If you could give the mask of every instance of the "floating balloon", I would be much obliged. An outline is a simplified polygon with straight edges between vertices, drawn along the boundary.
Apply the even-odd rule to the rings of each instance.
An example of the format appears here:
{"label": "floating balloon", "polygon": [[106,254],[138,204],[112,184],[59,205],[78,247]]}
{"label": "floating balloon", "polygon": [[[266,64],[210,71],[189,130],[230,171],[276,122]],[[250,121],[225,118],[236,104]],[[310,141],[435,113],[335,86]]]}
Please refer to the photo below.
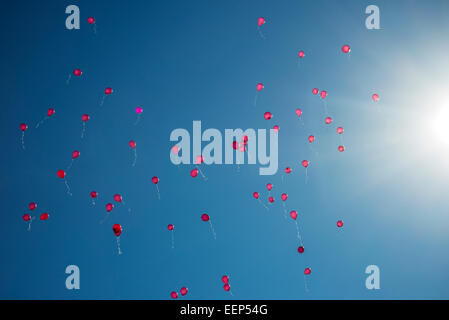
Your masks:
{"label": "floating balloon", "polygon": [[27,231],[30,231],[31,230],[31,226],[32,222],[34,219],[30,214],[24,214],[23,217],[22,217],[24,221],[28,223],[28,226]]}
{"label": "floating balloon", "polygon": [[233,141],[233,142],[232,146],[234,150],[237,150],[239,146],[238,142],[237,141]]}
{"label": "floating balloon", "polygon": [[111,212],[113,210],[114,206],[112,203],[107,203],[105,207],[107,212]]}
{"label": "floating balloon", "polygon": [[284,192],[281,196],[281,198],[284,202],[285,201],[288,199],[288,195],[285,193]]}
{"label": "floating balloon", "polygon": [[285,173],[288,174],[290,174],[292,171],[290,167],[286,167],[285,169]]}
{"label": "floating balloon", "polygon": [[47,116],[45,117],[37,123],[35,127],[36,129],[48,119],[53,115],[54,115],[55,111],[55,109],[51,108],[50,107],[47,111]]}
{"label": "floating balloon", "polygon": [[263,90],[264,89],[264,85],[262,83],[258,83],[256,87],[257,91],[256,95],[255,96],[254,103],[255,107],[257,104],[257,100],[259,92]]}
{"label": "floating balloon", "polygon": [[190,175],[192,175],[190,176],[194,178],[198,176],[198,169],[194,168],[195,169],[191,170]]}
{"label": "floating balloon", "polygon": [[343,45],[341,49],[343,53],[350,53],[351,49],[349,45]]}
{"label": "floating balloon", "polygon": [[273,129],[277,134],[279,131],[279,126],[277,125],[276,124],[273,128]]}
{"label": "floating balloon", "polygon": [[325,120],[326,125],[327,124],[331,124],[333,120],[331,117],[326,117]]}
{"label": "floating balloon", "polygon": [[41,220],[47,220],[49,218],[49,214],[45,212],[41,214],[40,219]]}
{"label": "floating balloon", "polygon": [[264,115],[265,120],[270,120],[272,118],[272,114],[269,112],[265,112]]}
{"label": "floating balloon", "polygon": [[174,248],[174,226],[173,224],[169,224],[168,227],[167,227],[170,232],[171,230],[171,248]]}
{"label": "floating balloon", "polygon": [[208,179],[204,174],[200,168],[199,165],[201,165],[204,161],[204,159],[202,155],[198,155],[196,158],[196,169],[198,169],[198,171],[201,175],[205,182]]}
{"label": "floating balloon", "polygon": [[319,91],[319,89],[318,88],[314,88],[312,91],[313,95],[317,95]]}
{"label": "floating balloon", "polygon": [[343,227],[343,223],[340,219],[338,222],[337,220],[337,227],[339,228]]}
{"label": "floating balloon", "polygon": [[180,290],[181,295],[184,296],[188,293],[188,289],[186,287],[182,287]]}
{"label": "floating balloon", "polygon": [[339,152],[343,152],[345,149],[343,145],[339,145],[341,146],[338,146],[338,150]]}
{"label": "floating balloon", "polygon": [[268,199],[270,203],[273,203],[274,202],[274,198],[271,196],[270,195]]}
{"label": "floating balloon", "polygon": [[176,145],[172,147],[172,152],[177,155],[179,152],[179,147]]}
{"label": "floating balloon", "polygon": [[94,18],[92,17],[88,17],[87,22],[92,25],[93,25],[93,29],[95,35],[96,33],[96,22]]}
{"label": "floating balloon", "polygon": [[308,138],[309,143],[313,143],[315,139],[316,138],[312,135],[311,134]]}
{"label": "floating balloon", "polygon": [[259,198],[260,194],[259,196],[259,192],[254,192],[253,195],[254,198],[257,199],[260,204],[267,210],[269,210],[267,206],[261,202],[261,200]]}
{"label": "floating balloon", "polygon": [[223,287],[225,291],[230,291],[230,285],[229,284],[225,284]]}
{"label": "floating balloon", "polygon": [[284,218],[287,219],[287,213],[286,209],[285,202],[288,198],[288,195],[285,193],[284,192],[281,196],[282,203],[283,207],[284,214]]}
{"label": "floating balloon", "polygon": [[137,115],[137,118],[134,124],[135,125],[137,125],[140,120],[141,115],[143,111],[144,110],[140,107],[137,107],[135,111],[136,111]]}
{"label": "floating balloon", "polygon": [[320,96],[323,100],[324,99],[327,97],[327,91],[324,90],[320,92]]}
{"label": "floating balloon", "polygon": [[296,115],[299,117],[301,117],[302,113],[302,110],[298,108],[296,110]]}
{"label": "floating balloon", "polygon": [[22,148],[25,149],[24,137],[25,133],[25,132],[28,128],[27,124],[23,123],[21,123],[19,127],[22,132],[21,140]]}
{"label": "floating balloon", "polygon": [[300,254],[302,254],[304,251],[304,247],[303,246],[299,246],[298,249],[297,249]]}
{"label": "floating balloon", "polygon": [[338,127],[337,129],[337,133],[340,134],[341,134],[345,131],[344,130],[342,127]]}
{"label": "floating balloon", "polygon": [[268,183],[266,186],[267,190],[270,191],[272,190],[273,186],[271,183]]}
{"label": "floating balloon", "polygon": [[311,269],[309,268],[305,268],[304,274],[306,275],[310,275],[311,273]]}
{"label": "floating balloon", "polygon": [[290,216],[295,222],[297,233],[297,237],[301,244],[302,246],[302,242],[299,229],[299,226],[297,221],[298,215],[297,211],[293,210],[290,212]]}
{"label": "floating balloon", "polygon": [[74,162],[74,160],[80,156],[80,152],[76,150],[72,152],[72,158],[70,163],[68,167],[67,166],[67,170],[70,170]]}
{"label": "floating balloon", "polygon": [[302,50],[298,52],[298,56],[300,59],[304,57],[305,55],[304,50],[303,52]]}
{"label": "floating balloon", "polygon": [[298,216],[296,211],[292,210],[290,213],[291,218],[295,220],[296,220]]}
{"label": "floating balloon", "polygon": [[307,184],[308,179],[307,168],[309,166],[309,162],[308,160],[304,160],[302,161],[302,165],[305,169],[306,167],[305,176],[305,183]]}
{"label": "floating balloon", "polygon": [[91,191],[90,196],[92,201],[92,205],[95,205],[95,200],[98,196],[98,192],[94,191]]}
{"label": "floating balloon", "polygon": [[78,68],[74,69],[69,75],[67,81],[66,80],[67,85],[69,84],[72,76],[72,73],[77,77],[80,77],[82,74],[82,70]]}
{"label": "floating balloon", "polygon": [[156,186],[157,196],[160,201],[160,192],[158,187],[158,183],[160,180],[157,176],[153,176],[151,180],[152,180],[152,183]]}
{"label": "floating balloon", "polygon": [[37,208],[37,204],[34,202],[30,202],[32,203],[28,203],[30,204],[28,205],[30,210],[32,211],[36,209]]}
{"label": "floating balloon", "polygon": [[112,228],[113,231],[116,237],[117,241],[118,254],[121,255],[122,253],[120,246],[120,236],[122,232],[122,228],[120,224],[114,224]]}
{"label": "floating balloon", "polygon": [[374,102],[378,102],[380,98],[379,99],[379,95],[375,93],[375,94],[372,95],[372,98]]}
{"label": "floating balloon", "polygon": [[90,118],[91,117],[87,114],[83,114],[82,117],[82,125],[83,125],[81,134],[81,138],[84,138],[86,127],[86,123]]}
{"label": "floating balloon", "polygon": [[122,196],[119,194],[115,194],[113,197],[113,199],[117,202],[122,202]]}
{"label": "floating balloon", "polygon": [[258,30],[259,34],[262,39],[265,39],[265,37],[262,32],[260,28],[262,25],[266,23],[266,21],[264,17],[260,17],[259,19],[258,17]]}
{"label": "floating balloon", "polygon": [[104,93],[105,91],[105,96],[104,94],[100,103],[100,105],[101,107],[104,103],[106,96],[111,95],[113,93],[113,89],[109,87],[106,87]]}
{"label": "floating balloon", "polygon": [[221,279],[224,284],[230,283],[229,282],[229,277],[227,275],[223,275]]}
{"label": "floating balloon", "polygon": [[137,156],[136,146],[136,142],[132,140],[129,141],[129,146],[133,149],[134,157],[134,159],[132,164],[133,168],[136,164]]}
{"label": "floating balloon", "polygon": [[174,291],[172,293],[171,291],[171,295],[170,293],[172,299],[177,299],[178,297],[178,293]]}
{"label": "floating balloon", "polygon": [[63,170],[61,169],[57,171],[57,176],[60,178],[64,180],[64,184],[65,184],[67,190],[67,194],[70,196],[72,196],[72,194],[70,190],[70,188],[66,179],[66,172]]}
{"label": "floating balloon", "polygon": [[214,238],[216,241],[216,234],[214,229],[212,223],[208,214],[202,214],[201,216],[201,220],[205,222],[209,222],[210,228]]}

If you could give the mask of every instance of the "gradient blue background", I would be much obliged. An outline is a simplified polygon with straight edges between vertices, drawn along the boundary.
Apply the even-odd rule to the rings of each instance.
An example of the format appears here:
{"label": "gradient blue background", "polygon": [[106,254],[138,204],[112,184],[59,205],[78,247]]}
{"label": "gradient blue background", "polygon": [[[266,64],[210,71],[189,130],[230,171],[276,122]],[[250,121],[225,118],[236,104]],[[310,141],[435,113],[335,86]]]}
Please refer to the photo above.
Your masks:
{"label": "gradient blue background", "polygon": [[[435,95],[447,92],[449,66],[447,37],[449,1],[198,1],[9,1],[1,6],[1,104],[0,299],[170,299],[170,292],[187,285],[190,299],[359,299],[448,299],[449,238],[448,165],[447,147],[434,139],[423,119],[437,111]],[[178,168],[169,161],[169,133],[176,128],[192,129],[192,120],[201,120],[203,128],[270,128],[279,124],[279,173],[274,176],[258,176],[258,165],[229,166],[209,166],[203,169],[209,181],[190,178],[191,165]],[[280,194],[288,192],[287,210],[297,209],[306,252],[299,256],[294,222],[284,220]],[[81,268],[81,291],[65,289],[65,267],[73,263]],[[81,30],[65,29],[65,6],[76,3],[81,9]],[[22,218],[32,200],[39,203],[35,215],[48,211],[52,217],[47,221],[34,221],[29,233]],[[381,290],[366,290],[364,269],[372,263],[381,269]],[[252,191],[259,191],[266,202],[266,182],[273,182],[276,201],[268,213],[252,198]],[[381,12],[381,30],[365,29],[365,7],[377,3]],[[56,175],[56,171],[67,166],[75,149],[82,153],[66,176],[74,194],[68,197],[63,183]],[[117,205],[104,225],[99,223],[105,216],[104,204],[119,192],[132,211]],[[315,87],[328,90],[327,104],[334,123],[326,128],[322,102],[310,92]],[[121,239],[123,255],[118,256],[112,223],[120,223],[124,229]],[[217,236],[216,242],[200,216],[204,211],[211,216]],[[339,137],[334,130],[341,124],[344,128],[345,153],[338,153]],[[57,113],[37,130],[34,126],[51,106]],[[137,166],[131,166],[133,156],[127,142],[132,138],[137,142]],[[221,275],[229,274],[233,297],[222,289]],[[81,114],[90,113],[85,139],[81,140]],[[30,125],[25,135],[26,150],[21,150],[19,123]],[[167,223],[175,224],[175,249],[171,249]],[[268,19],[262,30],[267,39],[260,38],[256,25],[259,16]],[[115,90],[100,109],[99,102],[107,85]],[[79,66],[84,75],[65,84],[70,72]],[[311,160],[308,184],[304,182],[303,158]],[[153,175],[160,176],[160,202],[150,179]],[[303,271],[307,265],[313,269],[308,281],[309,292],[305,291]],[[265,83],[255,108],[253,101],[257,82]],[[144,108],[140,123],[134,127],[136,105]],[[304,110],[304,128],[294,113],[298,106]],[[346,42],[353,48],[349,58],[339,50]],[[91,15],[97,20],[97,35],[86,21]],[[99,191],[97,205],[92,207],[89,191]],[[294,172],[281,182],[284,166],[291,166]],[[311,133],[318,138],[310,150],[306,137]],[[307,53],[298,69],[297,52],[302,49]],[[264,111],[271,111],[275,117],[268,122],[263,119]],[[370,98],[375,91],[382,97],[377,105]],[[337,231],[336,220],[343,219],[344,228]]]}

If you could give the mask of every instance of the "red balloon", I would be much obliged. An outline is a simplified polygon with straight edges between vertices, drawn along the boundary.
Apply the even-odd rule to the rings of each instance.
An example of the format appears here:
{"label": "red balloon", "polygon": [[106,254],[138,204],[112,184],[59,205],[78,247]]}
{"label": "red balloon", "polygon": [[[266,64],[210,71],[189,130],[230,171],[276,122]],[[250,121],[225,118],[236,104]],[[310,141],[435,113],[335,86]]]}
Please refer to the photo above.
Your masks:
{"label": "red balloon", "polygon": [[57,173],[58,177],[62,179],[63,177],[64,179],[66,174],[65,171],[61,169],[62,170],[58,170]]}
{"label": "red balloon", "polygon": [[225,291],[230,291],[230,285],[227,283],[226,283],[223,288],[224,288]]}
{"label": "red balloon", "polygon": [[338,127],[337,129],[337,133],[340,134],[341,134],[345,131],[344,130],[342,127]]}
{"label": "red balloon", "polygon": [[292,171],[290,167],[286,167],[285,169],[285,173],[288,174],[292,172],[290,171]]}
{"label": "red balloon", "polygon": [[198,175],[198,169],[194,168],[192,171],[191,169],[191,173],[190,173],[193,178],[197,177]]}
{"label": "red balloon", "polygon": [[95,23],[95,19],[93,17],[89,17],[87,20],[89,24],[94,24]]}
{"label": "red balloon", "polygon": [[279,126],[277,125],[276,124],[273,128],[273,130],[277,133],[279,130]]}
{"label": "red balloon", "polygon": [[284,192],[281,196],[281,199],[284,201],[286,201],[288,197],[289,196],[285,193]]}
{"label": "red balloon", "polygon": [[265,112],[264,115],[265,120],[270,120],[272,118],[272,114],[269,112]]}
{"label": "red balloon", "polygon": [[31,216],[28,214],[24,214],[23,216],[23,220],[26,221],[30,221],[31,220]]}
{"label": "red balloon", "polygon": [[107,212],[111,212],[113,210],[114,206],[113,204],[109,203],[107,203],[106,206],[106,210]]}
{"label": "red balloon", "polygon": [[155,177],[152,177],[152,182],[153,184],[157,184],[159,182],[159,178],[157,176],[153,176]]}
{"label": "red balloon", "polygon": [[302,50],[298,52],[298,54],[299,58],[303,58],[305,55],[304,50],[303,52]]}
{"label": "red balloon", "polygon": [[73,74],[76,76],[81,76],[82,75],[82,71],[78,68],[77,68],[73,70]]}
{"label": "red balloon", "polygon": [[202,221],[206,222],[210,220],[210,218],[208,214],[202,214],[201,218],[202,220]]}
{"label": "red balloon", "polygon": [[302,114],[302,110],[298,108],[297,110],[296,108],[296,113],[299,118]]}
{"label": "red balloon", "polygon": [[112,88],[108,87],[105,89],[105,94],[108,95],[112,94],[113,92]]}
{"label": "red balloon", "polygon": [[266,22],[264,17],[260,17],[259,19],[258,17],[258,26],[260,27],[261,26]]}
{"label": "red balloon", "polygon": [[259,198],[259,193],[258,192],[254,192],[253,195],[254,198],[257,199]]}
{"label": "red balloon", "polygon": [[318,88],[314,88],[312,91],[313,94],[316,95],[318,94],[319,90]]}
{"label": "red balloon", "polygon": [[183,296],[187,294],[188,290],[186,287],[182,287],[180,290],[181,295]]}
{"label": "red balloon", "polygon": [[21,131],[24,131],[28,129],[28,127],[25,123],[21,123],[20,126],[19,125]]}
{"label": "red balloon", "polygon": [[204,159],[202,155],[198,155],[200,156],[197,156],[196,160],[196,164],[198,164],[198,165],[204,162]]}
{"label": "red balloon", "polygon": [[87,114],[84,114],[82,117],[82,121],[87,122],[90,118],[91,117]]}
{"label": "red balloon", "polygon": [[273,186],[271,183],[268,183],[266,186],[266,187],[270,192]]}
{"label": "red balloon", "polygon": [[222,277],[222,281],[223,283],[228,284],[229,282],[229,277],[227,275],[223,275]]}
{"label": "red balloon", "polygon": [[351,50],[350,46],[348,45],[343,45],[341,49],[343,53],[349,53]]}
{"label": "red balloon", "polygon": [[37,204],[35,202],[31,202],[30,204],[29,202],[29,209],[32,211],[36,209],[37,208]]}
{"label": "red balloon", "polygon": [[345,150],[344,146],[340,145],[339,147],[338,145],[338,150],[339,152],[343,152]]}
{"label": "red balloon", "polygon": [[308,141],[311,143],[314,142],[315,138],[313,135],[311,135],[308,137]]}
{"label": "red balloon", "polygon": [[76,150],[72,152],[72,158],[75,159],[79,157],[80,153],[80,152]]}
{"label": "red balloon", "polygon": [[337,222],[337,227],[341,228],[343,226],[343,222],[340,220],[338,221]]}
{"label": "red balloon", "polygon": [[47,220],[49,218],[49,214],[47,213],[42,213],[40,217],[40,220]]}
{"label": "red balloon", "polygon": [[136,142],[132,140],[129,141],[129,145],[131,148],[135,148],[136,146]]}
{"label": "red balloon", "polygon": [[307,168],[309,164],[309,161],[305,160],[303,160],[302,163],[303,167]]}
{"label": "red balloon", "polygon": [[372,98],[375,102],[378,102],[379,100],[379,95],[378,94],[374,94],[373,93]]}
{"label": "red balloon", "polygon": [[262,90],[264,87],[265,86],[261,83],[258,83],[257,86],[257,90],[258,92]]}
{"label": "red balloon", "polygon": [[305,268],[304,273],[306,275],[310,275],[311,273],[311,269],[309,268]]}
{"label": "red balloon", "polygon": [[233,145],[232,145],[234,150],[237,150],[239,145],[237,141],[233,141]]}
{"label": "red balloon", "polygon": [[327,97],[327,92],[324,90],[320,92],[320,97],[323,99]]}
{"label": "red balloon", "polygon": [[298,252],[302,254],[304,251],[304,247],[303,246],[299,246],[298,248]]}
{"label": "red balloon", "polygon": [[122,196],[119,194],[115,194],[113,197],[116,202],[122,202]]}
{"label": "red balloon", "polygon": [[331,124],[333,120],[332,119],[331,117],[326,117],[325,120],[326,125],[327,124]]}
{"label": "red balloon", "polygon": [[174,225],[173,224],[169,224],[168,226],[168,230],[171,231],[174,229]]}
{"label": "red balloon", "polygon": [[297,219],[298,215],[296,211],[294,210],[293,209],[290,213],[291,218],[295,220]]}
{"label": "red balloon", "polygon": [[55,109],[51,108],[50,107],[47,111],[47,115],[50,117],[51,116],[55,113]]}
{"label": "red balloon", "polygon": [[178,296],[177,292],[173,291],[172,293],[171,291],[171,298],[173,299],[177,299],[178,297]]}
{"label": "red balloon", "polygon": [[274,199],[271,195],[268,199],[270,203],[273,203],[274,201]]}
{"label": "red balloon", "polygon": [[120,224],[114,224],[112,230],[113,228],[113,231],[117,238],[118,237],[120,236],[122,232],[122,228]]}
{"label": "red balloon", "polygon": [[90,194],[91,198],[96,198],[98,195],[99,194],[95,191],[92,191]]}

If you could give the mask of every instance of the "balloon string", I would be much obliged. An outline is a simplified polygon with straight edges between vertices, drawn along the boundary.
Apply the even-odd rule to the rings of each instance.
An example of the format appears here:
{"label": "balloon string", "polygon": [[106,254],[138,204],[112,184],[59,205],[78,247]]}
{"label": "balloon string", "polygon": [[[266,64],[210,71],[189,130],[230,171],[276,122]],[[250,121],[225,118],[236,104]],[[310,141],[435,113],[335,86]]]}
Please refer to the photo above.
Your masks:
{"label": "balloon string", "polygon": [[101,219],[100,224],[103,224],[108,218],[110,214],[111,213],[107,213],[106,217],[102,220]]}
{"label": "balloon string", "polygon": [[139,122],[140,120],[140,114],[138,114],[137,118],[134,124],[135,127]]}
{"label": "balloon string", "polygon": [[308,180],[307,167],[305,169],[305,184],[307,184]]}
{"label": "balloon string", "polygon": [[216,234],[212,224],[211,220],[209,220],[210,227],[213,234],[214,239],[216,240]]}
{"label": "balloon string", "polygon": [[25,132],[24,131],[22,132],[21,141],[23,150],[25,150],[25,146],[24,139]]}
{"label": "balloon string", "polygon": [[254,106],[258,105],[257,104],[257,100],[258,94],[256,93],[254,100]]}
{"label": "balloon string", "polygon": [[83,122],[83,125],[81,135],[82,140],[84,138],[85,130],[85,122]]}
{"label": "balloon string", "polygon": [[160,192],[157,184],[156,183],[157,194],[159,201],[160,199]]}
{"label": "balloon string", "polygon": [[73,157],[68,167],[67,166],[67,170],[71,169],[71,168],[73,164],[74,160]]}
{"label": "balloon string", "polygon": [[172,229],[171,234],[171,247],[173,250],[174,246],[174,232]]}
{"label": "balloon string", "polygon": [[304,283],[306,292],[310,292],[309,291],[307,284],[306,276],[304,273]]}
{"label": "balloon string", "polygon": [[93,29],[95,36],[97,34],[96,23],[94,23]]}
{"label": "balloon string", "polygon": [[282,204],[283,204],[284,216],[285,220],[287,220],[287,214],[285,205],[285,201],[283,201]]}
{"label": "balloon string", "polygon": [[297,237],[299,241],[301,246],[303,246],[303,242],[300,234],[298,222],[295,220],[296,227],[297,231]]}
{"label": "balloon string", "polygon": [[96,204],[94,199],[92,197],[92,205],[95,206],[95,204]]}
{"label": "balloon string", "polygon": [[263,204],[259,198],[257,199],[260,204],[268,211],[269,211],[269,209],[264,203]]}
{"label": "balloon string", "polygon": [[44,121],[48,119],[49,117],[50,116],[46,116],[46,117],[39,121],[35,127],[37,129],[40,125],[44,123]]}
{"label": "balloon string", "polygon": [[132,166],[134,167],[136,164],[137,156],[137,152],[136,148],[132,149],[134,150],[134,158]]}
{"label": "balloon string", "polygon": [[31,224],[34,219],[34,218],[33,216],[30,220],[30,222],[29,222],[27,231],[30,231],[31,229]]}
{"label": "balloon string", "polygon": [[66,179],[64,179],[64,182],[66,186],[67,190],[67,194],[70,196],[72,196],[72,194],[70,190],[70,188],[68,184]]}
{"label": "balloon string", "polygon": [[117,237],[117,244],[118,250],[118,254],[121,255],[122,253],[120,245],[120,237]]}
{"label": "balloon string", "polygon": [[105,99],[106,95],[103,95],[102,100],[101,98],[100,106],[103,106]]}
{"label": "balloon string", "polygon": [[200,173],[202,177],[204,180],[205,181],[209,180],[208,179],[203,173],[201,169],[200,170],[199,166],[196,166],[196,167]]}
{"label": "balloon string", "polygon": [[[123,205],[126,207],[127,207],[127,206],[125,202],[125,201],[122,200]],[[128,212],[131,212],[131,208],[129,206],[128,208]]]}
{"label": "balloon string", "polygon": [[67,86],[68,85],[71,79],[71,74],[70,73],[67,80],[66,81]]}
{"label": "balloon string", "polygon": [[329,113],[328,112],[327,104],[326,100],[323,99],[323,103],[326,117]]}
{"label": "balloon string", "polygon": [[260,37],[265,40],[266,39],[264,35],[261,31],[259,26],[258,25],[258,29]]}

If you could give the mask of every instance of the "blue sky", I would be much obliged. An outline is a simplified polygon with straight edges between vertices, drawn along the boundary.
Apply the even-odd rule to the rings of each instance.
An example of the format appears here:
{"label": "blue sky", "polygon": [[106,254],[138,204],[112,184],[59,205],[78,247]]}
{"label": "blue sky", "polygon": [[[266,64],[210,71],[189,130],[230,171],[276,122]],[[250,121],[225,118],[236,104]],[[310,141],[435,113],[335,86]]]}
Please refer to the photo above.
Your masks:
{"label": "blue sky", "polygon": [[[444,123],[436,132],[434,126],[448,107],[447,93],[449,64],[447,57],[448,1],[440,1],[234,1],[132,1],[8,2],[1,12],[2,29],[1,126],[1,230],[0,299],[170,299],[170,292],[187,285],[189,299],[447,299],[449,257],[448,148]],[[279,172],[274,176],[259,176],[258,165],[225,165],[203,167],[209,181],[190,178],[191,165],[178,167],[169,162],[170,132],[178,127],[192,131],[193,120],[201,120],[203,129],[249,128],[262,129],[279,125]],[[284,220],[280,194],[288,193],[287,210],[297,210],[306,252],[299,256],[294,222]],[[65,267],[71,264],[80,266],[81,290],[71,292],[65,288]],[[81,30],[65,29],[65,6],[76,3],[81,9]],[[50,220],[33,222],[30,233],[21,218],[31,201],[39,203],[34,215],[50,212]],[[381,30],[365,29],[365,7],[373,3],[380,7]],[[365,289],[365,267],[372,264],[379,265],[381,290]],[[73,149],[82,153],[66,176],[74,196],[68,196],[63,182],[56,175],[56,171],[69,165]],[[323,103],[310,93],[313,87],[328,90],[327,107],[335,122],[325,127]],[[272,195],[277,199],[268,212],[251,196],[256,190],[266,202],[268,181],[274,184]],[[116,206],[104,224],[105,206],[117,192],[121,194],[131,212],[124,206]],[[121,237],[122,255],[118,256],[112,225],[119,222],[125,229]],[[214,241],[208,225],[200,220],[202,213],[209,213],[218,238]],[[57,113],[37,129],[33,128],[51,106]],[[233,297],[222,289],[221,275],[229,274]],[[26,150],[21,149],[19,123],[30,125],[25,134]],[[137,165],[132,167],[133,155],[127,143],[131,139],[137,141]],[[81,139],[81,114],[89,113],[85,139]],[[74,68],[83,69],[83,76],[66,83],[67,77]],[[345,153],[337,152],[340,139],[335,130],[342,125]],[[256,20],[262,15],[268,22],[261,27],[266,39],[259,37]],[[254,107],[255,86],[259,81],[266,85]],[[312,160],[306,185],[301,160]],[[175,249],[170,248],[169,222],[175,225]],[[99,103],[108,85],[115,90],[100,108]],[[305,291],[303,271],[307,266],[313,269]],[[93,189],[100,193],[96,206],[92,206],[89,194]],[[144,109],[139,125],[134,126],[137,105]],[[294,113],[298,106],[304,111],[304,127]],[[159,176],[160,200],[150,179]],[[289,165],[294,172],[282,181],[282,169]],[[340,51],[342,44],[351,44],[350,58]],[[96,18],[97,35],[87,21],[89,15]],[[306,55],[298,69],[297,52],[301,49]],[[310,149],[307,135],[314,134],[317,139]],[[370,98],[375,91],[381,96],[377,105]],[[263,112],[272,111],[274,118],[266,122]],[[337,230],[336,220],[344,220],[344,228]]]}

